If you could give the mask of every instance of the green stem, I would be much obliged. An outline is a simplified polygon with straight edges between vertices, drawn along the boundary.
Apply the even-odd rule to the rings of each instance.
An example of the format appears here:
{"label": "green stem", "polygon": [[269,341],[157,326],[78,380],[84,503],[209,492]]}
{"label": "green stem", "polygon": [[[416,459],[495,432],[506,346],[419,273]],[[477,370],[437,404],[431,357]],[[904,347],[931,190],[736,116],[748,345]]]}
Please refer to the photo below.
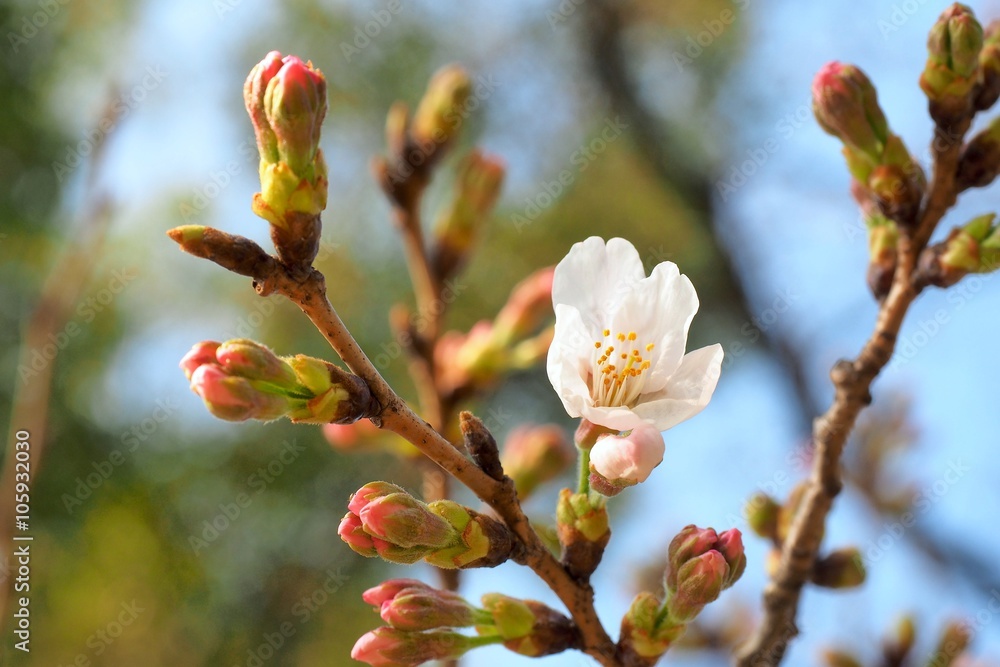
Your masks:
{"label": "green stem", "polygon": [[580,455],[580,468],[578,493],[589,494],[590,489],[589,478],[590,448],[585,449],[579,449]]}

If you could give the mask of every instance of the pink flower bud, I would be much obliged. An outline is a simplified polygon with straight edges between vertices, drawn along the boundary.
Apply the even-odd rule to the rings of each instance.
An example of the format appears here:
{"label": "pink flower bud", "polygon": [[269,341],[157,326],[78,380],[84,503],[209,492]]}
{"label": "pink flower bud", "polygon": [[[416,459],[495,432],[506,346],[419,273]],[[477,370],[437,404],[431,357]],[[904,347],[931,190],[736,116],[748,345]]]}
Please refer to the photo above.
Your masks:
{"label": "pink flower bud", "polygon": [[375,557],[377,553],[374,542],[370,536],[366,533],[360,519],[356,514],[349,512],[342,520],[338,529],[338,534],[341,538],[352,550],[361,555],[368,557]]}
{"label": "pink flower bud", "polygon": [[677,573],[677,590],[668,598],[667,607],[671,619],[679,623],[686,623],[694,619],[705,605],[717,599],[721,592],[728,576],[729,568],[722,554],[717,551],[712,550],[686,562]]}
{"label": "pink flower bud", "polygon": [[671,591],[676,590],[677,586],[677,573],[686,562],[699,556],[713,549],[718,539],[716,531],[711,528],[701,529],[690,523],[680,531],[673,539],[668,547],[668,561],[665,582],[666,588]]}
{"label": "pink flower bud", "polygon": [[599,439],[590,452],[591,485],[597,491],[605,495],[615,495],[625,488],[645,481],[653,469],[662,462],[665,447],[661,432],[653,426],[643,423],[633,429],[628,435],[622,436],[609,435]]}
{"label": "pink flower bud", "polygon": [[264,104],[264,98],[268,83],[282,67],[282,58],[280,53],[276,51],[271,51],[251,71],[244,85],[244,102],[254,128],[259,153],[262,161],[269,163],[278,162],[277,139],[267,119]]}
{"label": "pink flower bud", "polygon": [[746,559],[741,532],[737,529],[733,528],[720,533],[716,544],[715,549],[721,553],[726,562],[729,569],[723,588],[728,588],[742,576],[746,566]]}
{"label": "pink flower bud", "polygon": [[214,341],[205,341],[195,345],[181,360],[180,366],[185,373],[186,377],[190,380],[195,370],[199,367],[206,364],[217,364],[216,352],[221,344]]}
{"label": "pink flower bud", "polygon": [[818,122],[825,131],[866,155],[874,163],[878,163],[889,136],[887,121],[878,103],[876,90],[866,75],[855,66],[832,62],[824,66],[815,77],[812,85],[813,109]]}
{"label": "pink flower bud", "polygon": [[377,586],[366,590],[362,595],[362,599],[367,603],[380,608],[382,604],[390,601],[403,591],[410,589],[418,589],[435,590],[419,580],[402,578],[400,579],[393,579],[383,582]]}
{"label": "pink flower bud", "polygon": [[351,496],[348,506],[349,511],[355,514],[360,514],[363,508],[370,502],[380,497],[396,493],[406,493],[403,488],[391,483],[378,481],[367,483]]}
{"label": "pink flower bud", "polygon": [[406,493],[395,493],[371,500],[361,511],[359,515],[367,533],[372,536],[403,548],[424,547],[438,549],[454,544],[457,540],[456,532],[445,520],[429,511],[426,505]]}
{"label": "pink flower bud", "polygon": [[467,637],[457,633],[444,631],[420,632],[409,632],[383,627],[363,635],[356,643],[351,654],[352,658],[375,667],[413,667],[432,660],[446,660],[458,658],[470,649],[496,641],[482,638]]}
{"label": "pink flower bud", "polygon": [[419,583],[399,589],[391,598],[378,604],[381,618],[391,627],[402,630],[414,631],[453,627],[469,627],[484,619],[477,616],[476,609],[455,593],[435,589]]}
{"label": "pink flower bud", "polygon": [[310,178],[319,143],[321,125],[327,109],[326,82],[321,72],[294,56],[287,56],[282,59],[280,68],[267,83],[263,103],[266,119],[276,138],[278,158],[289,166],[294,173],[304,178]]}
{"label": "pink flower bud", "polygon": [[281,417],[289,409],[289,401],[283,396],[257,391],[247,379],[227,375],[219,366],[203,365],[195,370],[191,377],[191,389],[203,399],[206,406],[214,416],[229,421],[244,421],[250,419],[269,421]]}
{"label": "pink flower bud", "polygon": [[221,344],[217,349],[216,358],[228,374],[254,380],[264,380],[285,386],[296,384],[296,377],[291,368],[268,348],[254,341],[245,339],[234,339]]}

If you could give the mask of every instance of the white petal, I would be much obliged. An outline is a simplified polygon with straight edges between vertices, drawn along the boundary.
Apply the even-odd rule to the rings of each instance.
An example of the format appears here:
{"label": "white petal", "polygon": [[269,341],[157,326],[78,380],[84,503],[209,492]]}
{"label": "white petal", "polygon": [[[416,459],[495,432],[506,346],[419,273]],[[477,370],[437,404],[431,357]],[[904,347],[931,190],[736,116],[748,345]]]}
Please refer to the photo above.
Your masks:
{"label": "white petal", "polygon": [[638,253],[632,244],[623,239],[614,238],[606,243],[599,237],[591,237],[586,240],[575,244],[564,259],[560,261],[555,270],[552,289],[553,303],[571,305],[578,309],[587,324],[596,329],[603,328],[613,309],[629,286],[645,278],[645,271]]}
{"label": "white petal", "polygon": [[645,391],[654,392],[663,388],[672,374],[678,369],[684,354],[689,326],[699,306],[697,295],[689,279],[679,273],[677,266],[669,262],[664,262],[655,267],[651,276],[635,286],[624,297],[620,308],[615,315],[611,328],[617,332],[638,332],[640,343],[654,343],[654,348],[648,355],[644,354],[652,363],[646,382]]}
{"label": "white petal", "polygon": [[652,423],[652,420],[645,419],[628,407],[604,407],[592,405],[592,401],[588,401],[586,407],[581,411],[581,415],[592,423],[621,431],[629,430],[648,423]]}
{"label": "white petal", "polygon": [[715,344],[691,352],[684,356],[676,373],[670,377],[666,387],[657,392],[641,396],[634,412],[641,418],[652,423],[661,430],[666,430],[694,416],[704,409],[710,400],[718,382],[724,353],[721,345]]}
{"label": "white petal", "polygon": [[555,307],[556,321],[553,338],[548,352],[546,368],[549,380],[563,404],[570,417],[578,417],[582,415],[585,408],[592,403],[587,379],[590,372],[592,347],[594,339],[584,324],[578,309],[558,303]]}
{"label": "white petal", "polygon": [[653,469],[662,462],[665,446],[661,433],[654,427],[644,424],[634,429],[628,436],[608,436],[600,439],[591,450],[590,461],[592,469],[610,480],[627,480],[638,483],[646,480]]}

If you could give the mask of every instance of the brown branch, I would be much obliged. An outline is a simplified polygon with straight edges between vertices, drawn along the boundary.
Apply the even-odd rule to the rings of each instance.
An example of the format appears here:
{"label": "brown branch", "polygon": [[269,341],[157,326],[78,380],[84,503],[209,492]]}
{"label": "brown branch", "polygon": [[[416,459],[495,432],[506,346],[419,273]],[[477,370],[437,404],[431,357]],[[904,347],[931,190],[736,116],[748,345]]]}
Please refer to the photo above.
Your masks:
{"label": "brown branch", "polygon": [[300,307],[353,372],[366,381],[383,408],[379,419],[380,425],[407,439],[439,466],[462,482],[501,517],[524,546],[524,563],[537,573],[565,604],[579,628],[583,650],[606,667],[617,667],[614,644],[603,628],[593,606],[593,590],[589,585],[574,580],[543,545],[522,510],[513,485],[509,480],[494,480],[458,451],[452,444],[412,411],[384,380],[347,329],[326,296],[325,280],[321,273],[314,271],[302,280],[295,279],[282,269],[259,277],[255,281],[260,295],[266,295],[272,290],[285,296]]}
{"label": "brown branch", "polygon": [[955,175],[961,147],[961,140],[970,123],[966,123],[948,135],[938,129],[933,143],[934,171],[929,191],[912,235],[902,234],[899,247],[900,259],[889,294],[881,305],[873,333],[854,361],[841,360],[832,368],[831,377],[836,390],[832,406],[814,423],[813,436],[815,451],[813,468],[803,500],[781,551],[780,564],[764,592],[764,618],[753,637],[740,651],[736,663],[740,667],[760,667],[780,664],[789,641],[798,633],[795,623],[801,591],[813,570],[825,527],[825,520],[842,485],[840,458],[847,440],[861,410],[871,402],[870,388],[874,380],[890,359],[905,315],[921,289],[913,284],[916,260],[945,212],[954,204],[957,194]]}

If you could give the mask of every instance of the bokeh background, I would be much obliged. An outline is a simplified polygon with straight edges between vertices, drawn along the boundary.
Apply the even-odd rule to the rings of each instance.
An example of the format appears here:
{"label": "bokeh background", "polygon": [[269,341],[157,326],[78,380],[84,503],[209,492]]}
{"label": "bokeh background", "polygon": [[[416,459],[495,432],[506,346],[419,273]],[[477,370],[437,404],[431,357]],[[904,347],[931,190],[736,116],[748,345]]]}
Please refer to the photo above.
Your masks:
{"label": "bokeh background", "polygon": [[[1,659],[11,665],[347,665],[353,640],[378,624],[359,593],[400,570],[354,555],[336,536],[348,495],[365,481],[383,477],[416,489],[413,467],[387,455],[356,456],[334,451],[315,427],[214,421],[188,387],[176,363],[195,341],[249,335],[286,354],[332,355],[304,317],[285,301],[258,298],[243,279],[179,252],[163,231],[183,223],[208,224],[266,242],[266,225],[248,210],[257,184],[252,134],[240,90],[249,68],[272,48],[310,58],[328,77],[331,101],[323,138],[331,182],[321,263],[338,310],[372,355],[393,342],[386,315],[392,303],[411,300],[402,252],[367,164],[381,150],[383,117],[394,99],[416,103],[434,69],[455,60],[495,85],[468,120],[459,153],[475,144],[503,158],[509,168],[505,192],[448,321],[459,329],[495,314],[512,285],[589,235],[629,237],[649,266],[669,258],[691,277],[703,300],[690,345],[722,342],[729,356],[715,398],[701,416],[668,432],[666,461],[648,482],[613,501],[613,541],[596,579],[599,612],[613,631],[645,573],[660,568],[669,538],[686,523],[745,529],[742,503],[759,489],[783,498],[806,472],[808,422],[832,397],[826,372],[836,359],[856,353],[871,328],[876,308],[865,287],[866,240],[835,141],[819,132],[808,107],[811,76],[827,60],[855,61],[875,80],[890,123],[921,157],[932,127],[918,86],[927,30],[946,3],[923,0],[809,3],[781,0],[491,2],[254,0],[142,1],[7,0],[0,4],[3,62],[0,72],[0,414],[7,434],[33,424],[31,654],[15,652],[7,613]],[[848,455],[849,483],[829,523],[826,547],[858,545],[865,554],[869,583],[847,593],[809,588],[800,611],[801,631],[786,664],[816,664],[824,647],[847,647],[875,665],[880,639],[903,612],[916,615],[919,657],[927,657],[946,618],[971,618],[978,665],[1000,665],[1000,619],[988,604],[1000,596],[998,376],[999,284],[985,276],[922,297],[903,330],[897,361],[876,384],[875,404]],[[757,614],[768,546],[748,534],[748,573],[705,615],[703,649],[671,652],[665,662],[680,665],[726,664],[720,645],[744,633]],[[540,370],[514,377],[475,410],[495,418],[499,437],[522,420],[569,422]],[[530,573],[510,564],[464,577],[463,591],[473,598],[490,590],[555,602]],[[997,208],[996,188],[966,194],[945,226]],[[244,492],[253,500],[214,537],[205,528]],[[529,664],[499,648],[470,654],[469,665]],[[529,504],[532,516],[550,517],[557,484]],[[251,477],[290,447],[278,473],[261,488]],[[410,391],[400,356],[382,368],[402,392]],[[271,656],[258,648],[285,623],[294,629]],[[1000,17],[1000,2],[971,2],[981,20]],[[426,202],[429,212],[447,195],[447,168]],[[551,667],[589,664],[579,653],[540,660]],[[543,196],[563,169],[573,182],[554,198]],[[893,527],[899,512],[912,507],[918,520],[904,531]],[[592,144],[609,123],[626,126],[610,140]]]}

